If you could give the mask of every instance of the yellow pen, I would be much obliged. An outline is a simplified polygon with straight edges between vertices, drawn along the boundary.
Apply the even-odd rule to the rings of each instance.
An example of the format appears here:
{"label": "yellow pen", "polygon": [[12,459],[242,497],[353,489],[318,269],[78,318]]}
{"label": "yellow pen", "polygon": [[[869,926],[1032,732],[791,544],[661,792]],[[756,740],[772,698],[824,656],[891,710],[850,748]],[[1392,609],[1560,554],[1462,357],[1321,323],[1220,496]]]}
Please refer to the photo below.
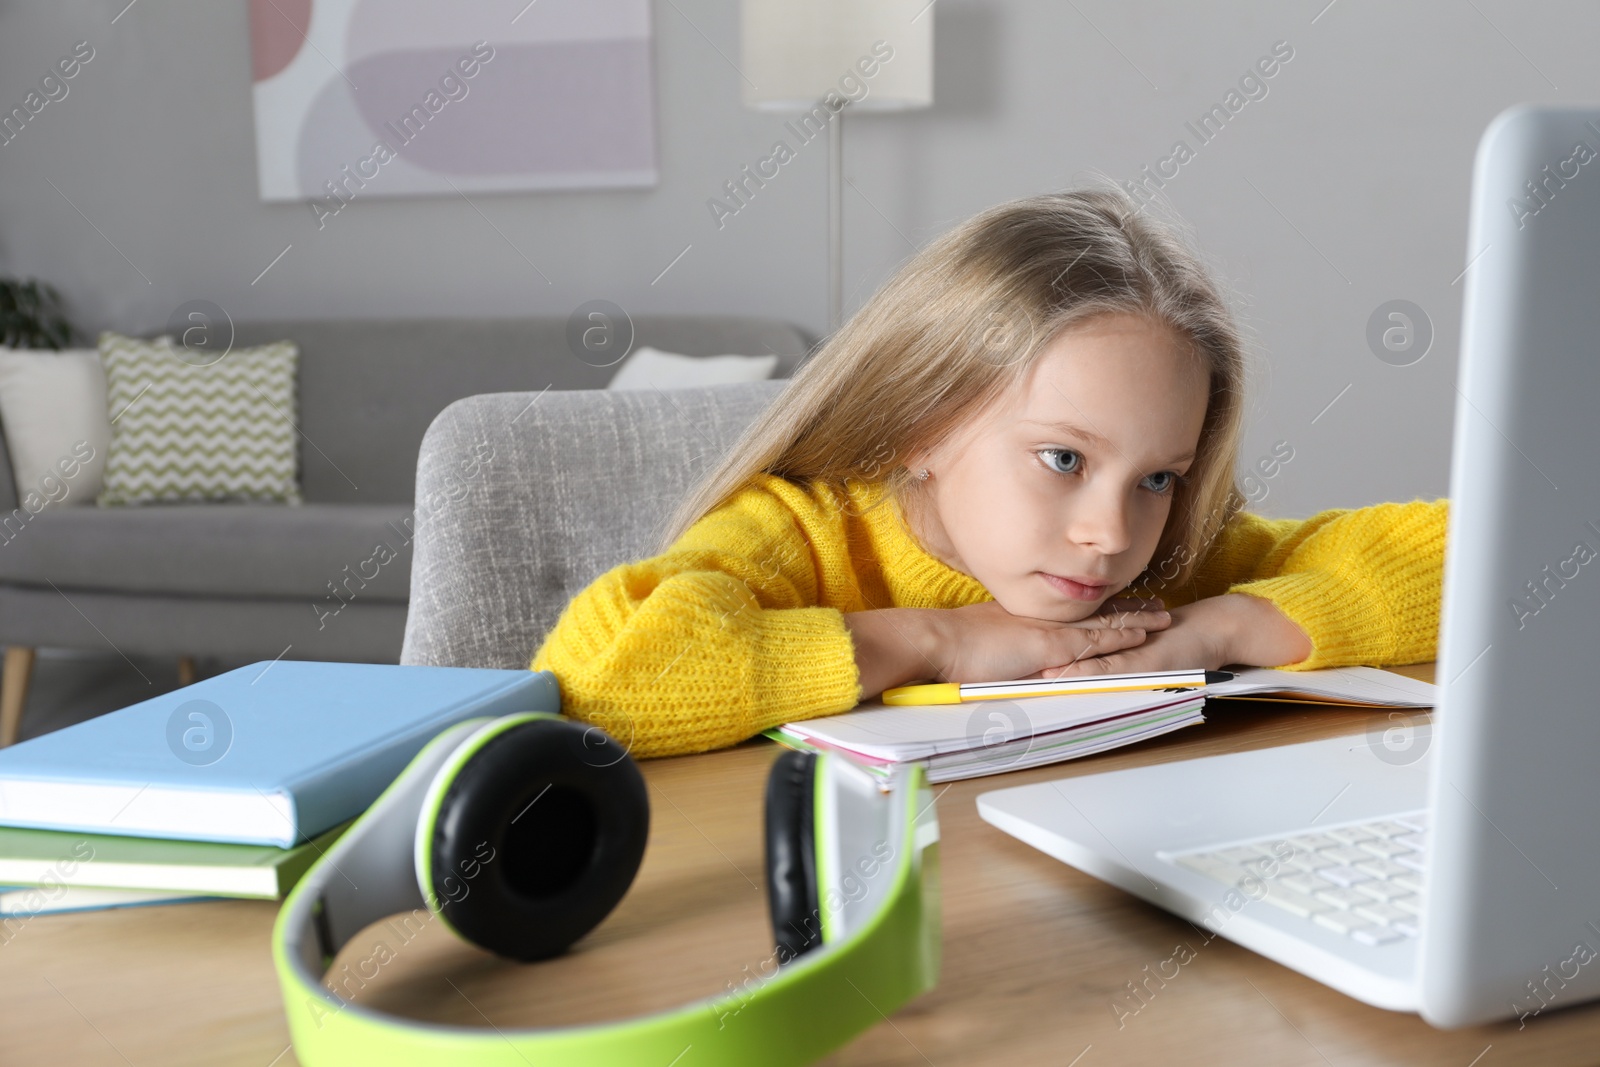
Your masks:
{"label": "yellow pen", "polygon": [[1231,680],[1234,674],[1227,671],[1189,669],[1080,677],[968,683],[932,683],[895,687],[884,691],[880,698],[885,705],[922,705],[953,704],[974,700],[1145,690],[1173,690],[1202,687],[1207,684]]}

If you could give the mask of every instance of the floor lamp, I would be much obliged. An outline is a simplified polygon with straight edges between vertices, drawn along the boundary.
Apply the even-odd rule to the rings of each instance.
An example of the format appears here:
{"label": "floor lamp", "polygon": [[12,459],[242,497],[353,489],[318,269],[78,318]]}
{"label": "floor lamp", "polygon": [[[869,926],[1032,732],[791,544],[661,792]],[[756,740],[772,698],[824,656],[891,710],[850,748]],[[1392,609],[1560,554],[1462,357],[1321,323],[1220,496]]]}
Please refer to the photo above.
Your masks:
{"label": "floor lamp", "polygon": [[931,106],[933,5],[926,0],[741,0],[741,63],[744,105],[758,110],[801,113],[799,119],[784,125],[809,141],[826,123],[829,147],[829,331],[837,329],[842,320],[842,148],[845,111],[895,111]]}

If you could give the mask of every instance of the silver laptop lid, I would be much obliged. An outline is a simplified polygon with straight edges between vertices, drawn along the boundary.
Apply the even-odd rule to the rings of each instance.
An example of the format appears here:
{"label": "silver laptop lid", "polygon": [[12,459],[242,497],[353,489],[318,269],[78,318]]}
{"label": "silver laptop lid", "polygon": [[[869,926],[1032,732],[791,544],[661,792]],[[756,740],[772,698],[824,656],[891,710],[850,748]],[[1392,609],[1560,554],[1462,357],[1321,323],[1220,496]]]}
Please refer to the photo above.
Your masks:
{"label": "silver laptop lid", "polygon": [[1600,655],[1600,107],[1523,105],[1496,116],[1481,137],[1474,168],[1447,536],[1430,801],[1434,823],[1420,951],[1422,1015],[1436,1026],[1457,1026],[1514,1014],[1527,1024],[1538,1015],[1600,995],[1600,713],[1590,675]]}

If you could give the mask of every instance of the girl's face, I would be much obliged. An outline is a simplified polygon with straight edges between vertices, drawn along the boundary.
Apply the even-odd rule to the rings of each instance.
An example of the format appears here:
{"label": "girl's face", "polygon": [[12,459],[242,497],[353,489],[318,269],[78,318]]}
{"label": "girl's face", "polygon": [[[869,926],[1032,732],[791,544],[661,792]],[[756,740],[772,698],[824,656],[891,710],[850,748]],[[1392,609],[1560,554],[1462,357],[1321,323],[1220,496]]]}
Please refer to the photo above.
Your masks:
{"label": "girl's face", "polygon": [[907,520],[923,547],[946,564],[976,578],[1010,614],[1064,622],[1085,619],[1145,569],[1165,526],[1178,478],[1192,466],[1207,406],[1208,378],[1200,360],[1185,352],[1173,331],[1128,313],[1103,314],[1057,336],[1043,351],[1018,390],[980,414],[940,450],[911,455],[909,469],[931,471],[907,506]]}

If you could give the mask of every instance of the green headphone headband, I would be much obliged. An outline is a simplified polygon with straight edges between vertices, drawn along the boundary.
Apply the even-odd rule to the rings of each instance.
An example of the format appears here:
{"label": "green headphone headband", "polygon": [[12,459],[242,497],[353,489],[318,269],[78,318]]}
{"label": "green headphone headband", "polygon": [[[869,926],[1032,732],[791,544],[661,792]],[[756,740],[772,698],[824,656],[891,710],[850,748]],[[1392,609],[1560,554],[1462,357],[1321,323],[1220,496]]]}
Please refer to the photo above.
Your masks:
{"label": "green headphone headband", "polygon": [[815,835],[817,916],[822,943],[761,975],[758,988],[705,998],[671,1010],[600,1024],[552,1028],[482,1028],[415,1021],[348,1002],[322,984],[336,954],[359,930],[389,915],[426,909],[438,915],[442,899],[472,884],[436,884],[428,853],[444,796],[475,756],[520,724],[558,716],[530,713],[461,722],[436,736],[290,891],[273,928],[273,955],[296,1054],[305,1067],[431,1067],[444,1062],[486,1067],[527,1067],[527,1063],[722,1065],[809,1063],[833,1050],[936,983],[939,966],[938,827],[931,794],[920,766],[901,767],[890,776],[886,792],[877,778],[842,757],[825,754],[816,757],[812,817]]}

